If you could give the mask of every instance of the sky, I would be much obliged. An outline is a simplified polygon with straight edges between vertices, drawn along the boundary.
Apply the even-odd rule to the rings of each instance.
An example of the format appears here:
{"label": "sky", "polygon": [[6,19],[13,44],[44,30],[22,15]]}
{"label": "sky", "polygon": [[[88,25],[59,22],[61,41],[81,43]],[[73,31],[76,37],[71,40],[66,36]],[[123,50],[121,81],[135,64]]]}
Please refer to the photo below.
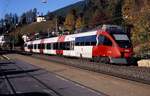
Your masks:
{"label": "sky", "polygon": [[19,16],[24,12],[34,8],[37,8],[38,12],[41,13],[45,14],[49,11],[51,12],[55,10],[59,9],[71,4],[75,3],[79,1],[83,1],[82,0],[44,0],[47,1],[47,3],[42,3],[42,1],[45,1],[43,0],[0,0],[0,18],[3,18],[6,13],[17,13]]}

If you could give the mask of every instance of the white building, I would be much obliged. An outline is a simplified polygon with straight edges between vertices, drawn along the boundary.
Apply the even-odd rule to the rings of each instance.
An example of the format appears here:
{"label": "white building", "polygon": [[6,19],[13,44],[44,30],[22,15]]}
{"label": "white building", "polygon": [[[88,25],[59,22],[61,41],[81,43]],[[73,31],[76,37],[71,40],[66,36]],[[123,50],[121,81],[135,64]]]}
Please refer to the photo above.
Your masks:
{"label": "white building", "polygon": [[37,18],[37,22],[43,22],[44,21],[45,23],[46,20],[44,16],[38,16]]}
{"label": "white building", "polygon": [[5,42],[3,34],[1,37],[0,35],[0,46],[4,46],[3,45]]}

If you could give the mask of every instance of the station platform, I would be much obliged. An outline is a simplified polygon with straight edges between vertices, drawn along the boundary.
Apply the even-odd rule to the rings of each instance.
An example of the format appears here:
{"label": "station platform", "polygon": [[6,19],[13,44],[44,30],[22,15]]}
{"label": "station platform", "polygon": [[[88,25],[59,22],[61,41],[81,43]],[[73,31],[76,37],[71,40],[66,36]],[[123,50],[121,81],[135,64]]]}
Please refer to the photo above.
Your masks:
{"label": "station platform", "polygon": [[[106,96],[105,94],[96,91],[81,85],[72,81],[66,79],[60,76],[49,72],[43,69],[38,67],[31,64],[26,63],[20,60],[15,60],[11,62],[8,62],[0,61],[0,96]],[[61,70],[56,70],[59,71]]]}

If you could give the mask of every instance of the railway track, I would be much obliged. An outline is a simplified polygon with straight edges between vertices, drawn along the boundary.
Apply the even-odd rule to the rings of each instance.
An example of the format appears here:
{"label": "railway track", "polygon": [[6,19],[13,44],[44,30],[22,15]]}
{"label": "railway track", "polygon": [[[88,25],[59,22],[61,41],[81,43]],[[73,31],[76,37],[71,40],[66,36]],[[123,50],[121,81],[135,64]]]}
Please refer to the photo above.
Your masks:
{"label": "railway track", "polygon": [[131,66],[119,65],[103,64],[95,62],[94,62],[84,59],[69,58],[57,56],[52,56],[36,54],[32,54],[34,55],[29,55],[34,58],[35,58],[49,61],[58,63],[67,65],[83,69],[96,72],[105,74],[121,78],[134,81],[143,83],[148,84],[150,84],[150,68],[140,68],[136,66]]}
{"label": "railway track", "polygon": [[[8,90],[10,91],[9,95],[1,94],[0,95],[3,96],[27,96],[25,95],[30,96],[34,96],[32,95],[37,96],[42,96],[40,95],[45,96],[64,96],[62,95],[58,92],[49,86],[46,86],[48,85],[41,80],[35,77],[34,75],[30,74],[30,72],[26,72],[23,68],[16,64],[15,61],[9,61],[11,60],[4,55],[3,55],[0,57],[3,58],[3,61],[4,59],[6,63],[5,64],[9,63],[13,63],[13,65],[14,65],[19,69],[16,69],[26,74],[28,77],[33,79],[37,82],[43,86],[47,89],[49,89],[46,91],[48,91],[52,94],[47,94],[45,95],[41,93],[39,94],[35,93],[37,94],[33,93],[31,93],[25,94],[17,93],[17,91],[15,87],[13,85],[7,74],[7,72],[3,71],[6,69],[3,69],[0,65],[0,71],[2,77],[3,75],[3,80],[4,78],[7,82],[7,84],[8,84],[10,89]],[[4,64],[4,61],[3,62]]]}

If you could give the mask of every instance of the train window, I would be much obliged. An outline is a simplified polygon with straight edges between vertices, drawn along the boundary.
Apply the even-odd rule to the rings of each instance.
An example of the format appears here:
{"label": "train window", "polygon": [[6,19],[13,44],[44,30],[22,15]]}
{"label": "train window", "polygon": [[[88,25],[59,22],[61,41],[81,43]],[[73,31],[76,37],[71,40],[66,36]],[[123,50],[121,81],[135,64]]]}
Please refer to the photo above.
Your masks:
{"label": "train window", "polygon": [[80,42],[80,45],[83,46],[84,46],[85,42]]}
{"label": "train window", "polygon": [[31,44],[30,47],[30,49],[33,49],[33,44]]}
{"label": "train window", "polygon": [[65,42],[64,45],[64,50],[70,50],[70,42]]}
{"label": "train window", "polygon": [[28,49],[30,49],[30,45],[27,45]]}
{"label": "train window", "polygon": [[91,36],[77,37],[75,40],[75,45],[78,46],[85,46],[96,45],[96,35],[91,35]]}
{"label": "train window", "polygon": [[32,47],[32,45],[29,45],[29,49],[33,48]]}
{"label": "train window", "polygon": [[29,49],[31,49],[31,45],[29,45]]}
{"label": "train window", "polygon": [[75,45],[78,46],[79,46],[79,42],[76,42]]}
{"label": "train window", "polygon": [[76,42],[75,45],[78,46],[92,46],[96,45],[96,41],[87,42],[89,41],[85,42]]}
{"label": "train window", "polygon": [[38,49],[45,49],[45,44],[38,44]]}
{"label": "train window", "polygon": [[91,45],[94,46],[96,45],[96,42],[91,42]]}
{"label": "train window", "polygon": [[73,41],[71,42],[70,43],[70,50],[74,50],[74,46],[75,42]]}
{"label": "train window", "polygon": [[105,37],[103,35],[99,35],[98,40],[98,44],[103,44]]}
{"label": "train window", "polygon": [[34,47],[31,45],[32,44],[28,45],[28,49],[32,49]]}
{"label": "train window", "polygon": [[112,43],[110,39],[106,37],[105,38],[105,39],[103,43],[103,45],[110,46],[112,46]]}
{"label": "train window", "polygon": [[38,44],[38,49],[41,49],[41,44]]}
{"label": "train window", "polygon": [[53,43],[51,43],[51,49],[53,49]]}
{"label": "train window", "polygon": [[58,49],[58,43],[53,43],[53,49],[56,49],[54,50]]}
{"label": "train window", "polygon": [[32,49],[32,45],[29,45],[29,48]]}
{"label": "train window", "polygon": [[64,50],[64,45],[65,47],[64,42],[60,42],[59,45],[59,50]]}
{"label": "train window", "polygon": [[47,49],[51,49],[51,44],[49,43],[47,43]]}
{"label": "train window", "polygon": [[44,44],[44,49],[47,49],[47,44]]}
{"label": "train window", "polygon": [[24,44],[24,47],[27,47],[27,44]]}
{"label": "train window", "polygon": [[84,46],[88,46],[90,43],[91,42],[86,42],[85,41]]}
{"label": "train window", "polygon": [[71,48],[71,42],[67,42],[67,46],[66,50],[70,50]]}

